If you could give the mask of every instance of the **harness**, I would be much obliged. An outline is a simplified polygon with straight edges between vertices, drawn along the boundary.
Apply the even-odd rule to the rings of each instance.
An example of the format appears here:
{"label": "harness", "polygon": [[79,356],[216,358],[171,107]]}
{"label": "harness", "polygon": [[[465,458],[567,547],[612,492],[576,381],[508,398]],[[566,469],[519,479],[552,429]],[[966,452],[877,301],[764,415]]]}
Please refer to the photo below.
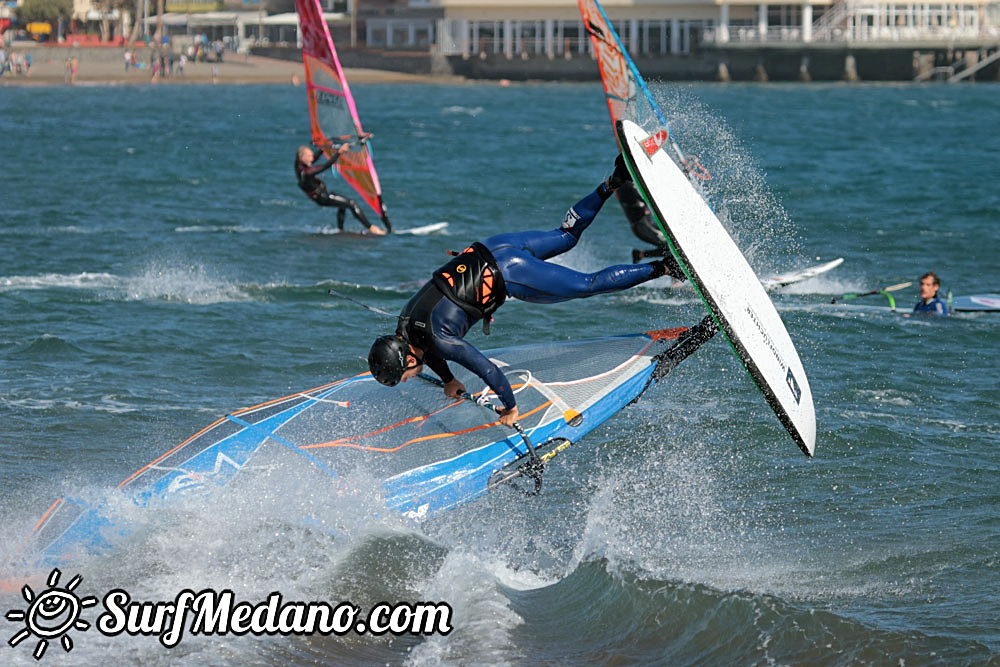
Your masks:
{"label": "harness", "polygon": [[318,178],[318,174],[324,171],[335,163],[335,160],[331,162],[322,169],[312,174],[307,173],[306,170],[315,165],[306,165],[298,158],[295,159],[295,170],[299,187],[312,199],[316,199],[321,195],[321,191],[325,189],[325,185],[322,180]]}
{"label": "harness", "polygon": [[433,273],[432,279],[417,292],[404,307],[399,316],[396,333],[417,347],[426,350],[434,347],[430,321],[432,311],[445,296],[471,317],[483,320],[483,333],[489,336],[491,316],[506,300],[506,289],[498,264],[490,251],[482,243],[477,242],[461,253],[457,253],[453,259]]}
{"label": "harness", "polygon": [[433,274],[433,282],[442,293],[472,317],[483,319],[483,333],[489,336],[491,316],[505,301],[507,296],[505,285],[499,266],[492,254],[482,243],[474,242],[470,247],[457,255]]}
{"label": "harness", "polygon": [[306,165],[297,158],[295,162],[295,169],[298,185],[305,193],[311,197],[317,188],[319,181],[314,175],[309,175],[304,172]]}

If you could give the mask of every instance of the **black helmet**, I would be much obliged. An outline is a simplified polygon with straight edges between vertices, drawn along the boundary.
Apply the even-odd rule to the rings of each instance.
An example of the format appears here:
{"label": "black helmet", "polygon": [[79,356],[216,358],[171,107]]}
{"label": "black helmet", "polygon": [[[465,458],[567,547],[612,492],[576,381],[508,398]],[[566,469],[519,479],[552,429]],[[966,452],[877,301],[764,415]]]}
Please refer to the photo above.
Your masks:
{"label": "black helmet", "polygon": [[369,368],[374,378],[380,383],[387,386],[394,386],[399,383],[406,368],[406,359],[409,352],[409,346],[405,341],[395,335],[385,335],[376,339],[370,350],[368,358]]}

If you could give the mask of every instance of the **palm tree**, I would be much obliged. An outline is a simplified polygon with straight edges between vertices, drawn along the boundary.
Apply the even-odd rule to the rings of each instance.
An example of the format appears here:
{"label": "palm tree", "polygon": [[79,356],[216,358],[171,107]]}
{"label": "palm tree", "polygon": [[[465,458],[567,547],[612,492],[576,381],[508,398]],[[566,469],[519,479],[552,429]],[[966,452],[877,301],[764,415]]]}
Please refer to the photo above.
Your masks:
{"label": "palm tree", "polygon": [[[143,26],[140,17],[142,17],[145,0],[135,0],[135,12],[136,18],[134,27],[128,39],[128,46],[132,47],[142,34]],[[163,16],[165,12],[165,0],[157,0],[157,29],[154,34],[159,36],[162,39],[164,29],[163,24]],[[129,0],[123,0],[125,3]]]}
{"label": "palm tree", "polygon": [[135,0],[135,5],[134,14],[135,18],[132,31],[127,41],[127,46],[131,49],[142,33],[143,25],[142,26],[143,9],[145,0]]}

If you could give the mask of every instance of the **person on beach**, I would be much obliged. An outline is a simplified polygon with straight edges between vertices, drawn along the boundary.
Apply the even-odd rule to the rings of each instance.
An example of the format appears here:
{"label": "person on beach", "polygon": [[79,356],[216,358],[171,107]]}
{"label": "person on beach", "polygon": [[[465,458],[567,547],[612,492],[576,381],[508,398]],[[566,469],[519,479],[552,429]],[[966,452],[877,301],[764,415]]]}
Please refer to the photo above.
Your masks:
{"label": "person on beach", "polygon": [[913,314],[925,314],[941,316],[945,316],[949,314],[949,310],[947,305],[938,295],[940,287],[940,279],[936,273],[932,271],[924,274],[920,280],[920,294],[921,300],[916,303],[913,310]]}
{"label": "person on beach", "polygon": [[299,187],[319,206],[337,207],[337,226],[339,230],[343,230],[347,210],[351,211],[355,218],[364,225],[369,233],[376,235],[385,235],[386,231],[372,224],[367,218],[358,203],[348,198],[328,191],[324,182],[318,178],[319,174],[329,169],[336,163],[340,156],[349,150],[349,144],[344,143],[334,150],[333,155],[327,163],[315,164],[316,154],[310,146],[301,146],[297,151],[295,163],[295,170]]}
{"label": "person on beach", "polygon": [[632,179],[620,155],[611,176],[568,210],[560,227],[551,231],[529,231],[499,234],[475,243],[436,271],[431,279],[407,303],[400,314],[395,335],[382,335],[371,345],[368,361],[372,376],[383,385],[392,386],[418,376],[425,364],[441,378],[446,396],[459,398],[466,388],[450,371],[447,362],[454,361],[477,375],[494,391],[504,405],[498,421],[511,427],[518,418],[518,408],[509,382],[496,365],[463,338],[475,323],[482,319],[484,333],[488,334],[492,314],[510,297],[533,303],[548,304],[600,294],[619,292],[664,275],[683,279],[683,273],[671,256],[646,264],[616,265],[588,275],[547,261],[572,249],[611,195]]}

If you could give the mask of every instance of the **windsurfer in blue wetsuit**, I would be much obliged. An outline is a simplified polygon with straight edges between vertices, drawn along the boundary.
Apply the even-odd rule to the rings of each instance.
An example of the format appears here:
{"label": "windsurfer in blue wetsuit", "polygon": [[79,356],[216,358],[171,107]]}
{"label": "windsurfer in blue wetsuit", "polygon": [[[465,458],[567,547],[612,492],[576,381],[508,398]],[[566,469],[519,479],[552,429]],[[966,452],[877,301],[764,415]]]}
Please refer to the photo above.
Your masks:
{"label": "windsurfer in blue wetsuit", "polygon": [[944,316],[949,314],[949,309],[945,302],[937,296],[940,288],[940,279],[936,273],[932,271],[923,275],[920,280],[920,294],[921,300],[914,306],[913,313],[927,314]]}
{"label": "windsurfer in blue wetsuit", "polygon": [[454,361],[481,377],[503,403],[499,422],[512,427],[518,415],[514,394],[504,374],[486,356],[462,338],[478,320],[482,320],[484,333],[488,334],[491,317],[508,296],[533,303],[551,303],[621,291],[664,275],[683,280],[683,274],[672,257],[645,264],[615,265],[594,273],[583,273],[546,261],[573,248],[608,198],[631,177],[620,155],[612,176],[569,209],[560,228],[550,231],[533,231],[499,234],[473,244],[435,272],[432,279],[414,295],[402,310],[395,335],[379,337],[372,345],[368,360],[373,376],[381,383],[390,386],[405,382],[420,373],[425,364],[442,379],[447,396],[458,398],[466,390],[449,369],[447,362]]}
{"label": "windsurfer in blue wetsuit", "polygon": [[347,210],[351,211],[355,218],[364,225],[369,233],[376,235],[385,235],[386,231],[372,224],[367,218],[358,203],[348,198],[328,191],[323,181],[316,176],[321,173],[331,168],[337,161],[341,155],[349,150],[350,146],[346,143],[340,145],[334,152],[330,160],[322,164],[315,164],[316,153],[308,146],[301,146],[297,151],[295,163],[295,170],[299,186],[317,205],[337,207],[337,225],[339,230],[343,230]]}

